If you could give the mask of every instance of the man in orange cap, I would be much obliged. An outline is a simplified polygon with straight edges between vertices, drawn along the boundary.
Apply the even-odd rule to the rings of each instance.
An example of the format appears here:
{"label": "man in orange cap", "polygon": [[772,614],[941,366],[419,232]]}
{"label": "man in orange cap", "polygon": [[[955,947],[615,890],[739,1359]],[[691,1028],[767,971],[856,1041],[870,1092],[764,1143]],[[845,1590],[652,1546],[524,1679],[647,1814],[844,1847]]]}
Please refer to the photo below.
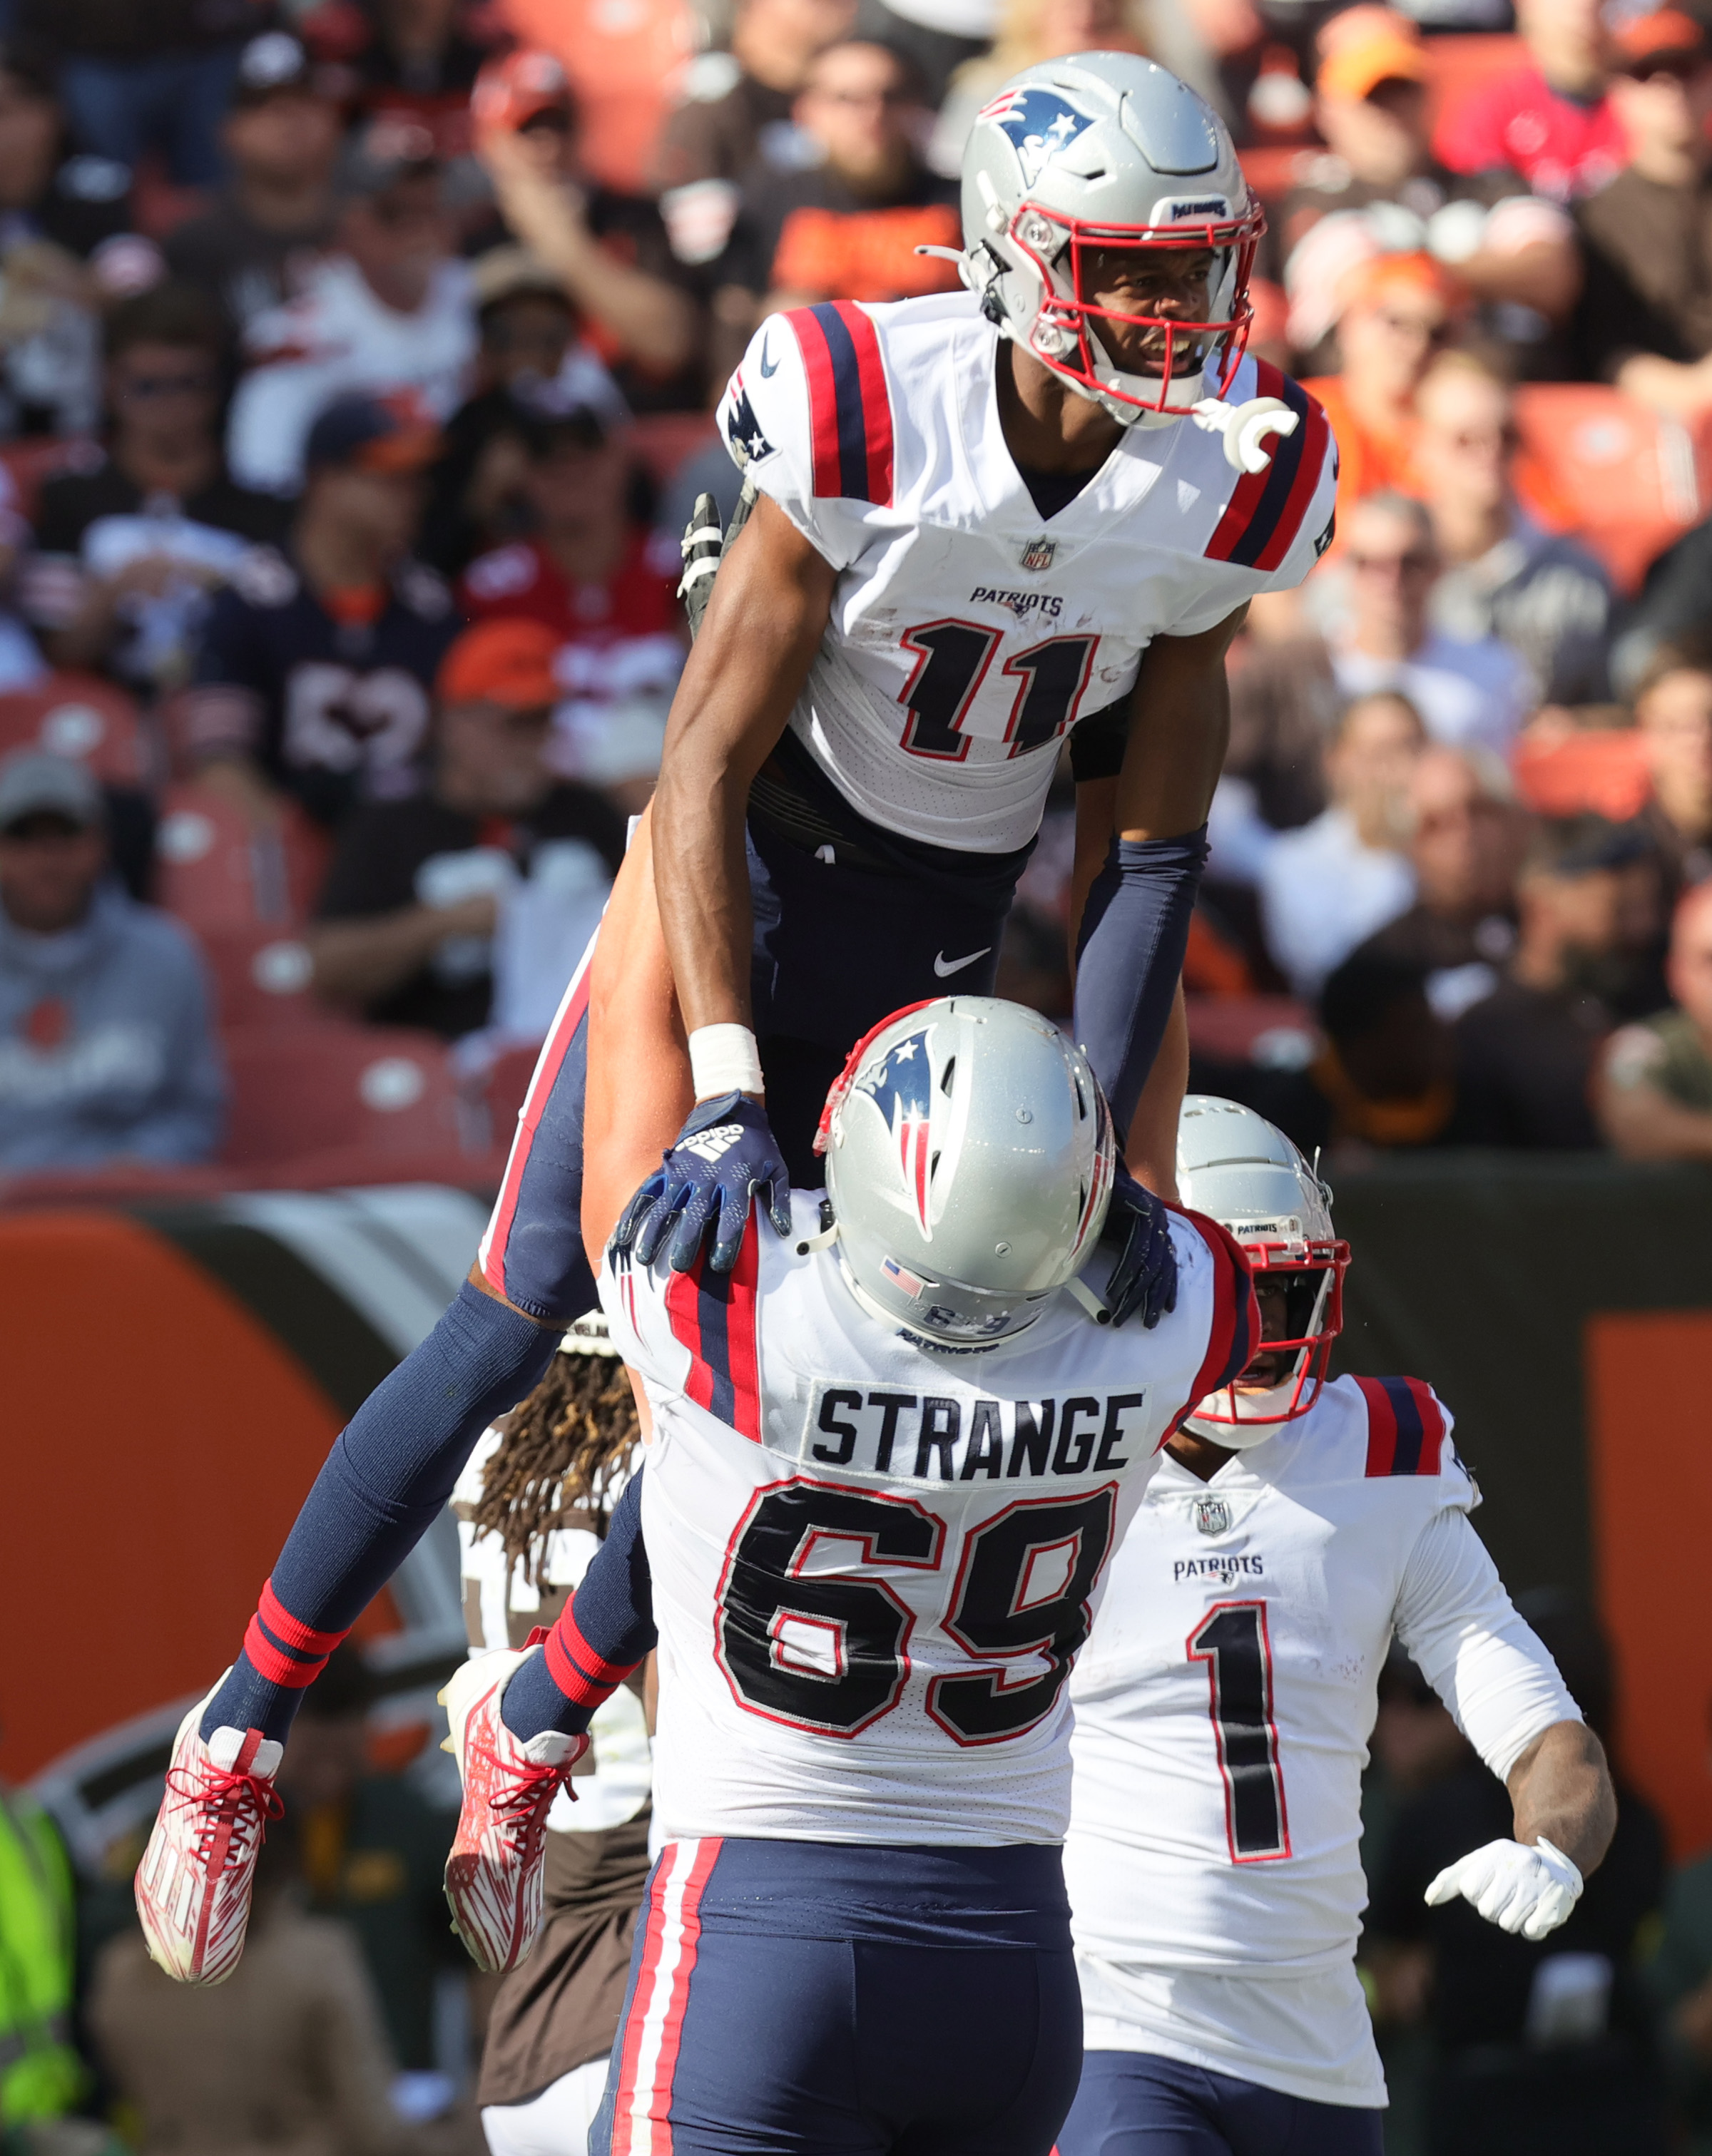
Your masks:
{"label": "man in orange cap", "polygon": [[1456,270],[1476,301],[1525,306],[1555,321],[1569,312],[1580,282],[1572,226],[1561,208],[1529,194],[1527,182],[1506,166],[1467,175],[1453,172],[1432,157],[1427,110],[1428,54],[1415,24],[1389,9],[1359,6],[1333,19],[1321,34],[1322,57],[1315,86],[1317,122],[1330,152],[1287,198],[1280,217],[1286,258],[1311,228],[1327,215],[1381,206],[1391,248],[1411,243]]}
{"label": "man in orange cap", "polygon": [[308,942],[319,991],[379,1022],[419,1026],[455,1038],[488,1023],[493,993],[493,940],[501,912],[552,845],[554,875],[577,865],[597,903],[623,855],[624,830],[617,811],[592,788],[555,779],[545,759],[553,706],[563,693],[554,671],[557,637],[541,623],[496,619],[466,629],[450,648],[439,671],[429,778],[422,790],[405,799],[374,802],[357,809],[343,828]]}
{"label": "man in orange cap", "polygon": [[1576,212],[1587,259],[1587,285],[1577,321],[1584,370],[1672,416],[1692,424],[1712,407],[1712,285],[1706,272],[1712,236],[1712,182],[1706,124],[1712,110],[1712,63],[1699,23],[1673,8],[1634,20],[1620,32],[1609,99],[1623,131],[1628,157],[1625,170]]}

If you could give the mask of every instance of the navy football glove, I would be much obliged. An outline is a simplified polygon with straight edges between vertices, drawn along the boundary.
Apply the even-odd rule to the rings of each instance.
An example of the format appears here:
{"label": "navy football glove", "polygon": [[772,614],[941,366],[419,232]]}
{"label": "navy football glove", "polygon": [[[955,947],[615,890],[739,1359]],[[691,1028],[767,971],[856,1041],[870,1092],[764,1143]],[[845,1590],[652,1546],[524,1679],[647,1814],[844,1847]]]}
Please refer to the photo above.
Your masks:
{"label": "navy football glove", "polygon": [[1152,1329],[1164,1315],[1175,1310],[1177,1295],[1177,1265],[1167,1206],[1118,1165],[1101,1240],[1104,1244],[1117,1244],[1118,1254],[1104,1292],[1110,1324],[1119,1325],[1139,1310],[1144,1329]]}
{"label": "navy football glove", "polygon": [[715,1229],[709,1262],[714,1271],[728,1271],[737,1264],[753,1197],[761,1193],[774,1228],[782,1237],[792,1234],[788,1174],[761,1104],[735,1091],[697,1105],[664,1158],[661,1168],[642,1185],[626,1209],[612,1240],[615,1248],[633,1250],[637,1262],[649,1266],[670,1235],[669,1263],[681,1273],[692,1268],[712,1224]]}

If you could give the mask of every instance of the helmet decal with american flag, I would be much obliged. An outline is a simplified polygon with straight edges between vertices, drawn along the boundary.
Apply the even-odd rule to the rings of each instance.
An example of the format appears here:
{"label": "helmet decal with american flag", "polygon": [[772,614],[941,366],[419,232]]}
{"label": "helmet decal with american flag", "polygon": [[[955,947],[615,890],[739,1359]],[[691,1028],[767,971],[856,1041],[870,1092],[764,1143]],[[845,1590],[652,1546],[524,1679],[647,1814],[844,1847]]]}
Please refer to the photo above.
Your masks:
{"label": "helmet decal with american flag", "polygon": [[877,1071],[860,1081],[857,1090],[869,1096],[885,1118],[897,1143],[899,1170],[924,1238],[933,1240],[928,1215],[933,1079],[928,1047],[930,1029],[923,1029],[893,1045]]}

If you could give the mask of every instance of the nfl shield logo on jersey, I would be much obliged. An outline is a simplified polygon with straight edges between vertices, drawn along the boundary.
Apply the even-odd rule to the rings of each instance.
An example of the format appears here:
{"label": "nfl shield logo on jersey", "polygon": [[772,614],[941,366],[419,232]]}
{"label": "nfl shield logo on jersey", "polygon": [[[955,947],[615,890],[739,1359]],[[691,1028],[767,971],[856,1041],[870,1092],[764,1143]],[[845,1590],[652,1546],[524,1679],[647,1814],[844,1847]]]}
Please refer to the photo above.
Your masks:
{"label": "nfl shield logo on jersey", "polygon": [[1025,570],[1042,572],[1051,568],[1056,557],[1057,542],[1044,535],[1030,542],[1023,550],[1021,556],[1021,566]]}
{"label": "nfl shield logo on jersey", "polygon": [[1195,1523],[1200,1533],[1211,1537],[1222,1534],[1228,1530],[1231,1523],[1230,1507],[1221,1497],[1208,1497],[1196,1500],[1194,1506]]}

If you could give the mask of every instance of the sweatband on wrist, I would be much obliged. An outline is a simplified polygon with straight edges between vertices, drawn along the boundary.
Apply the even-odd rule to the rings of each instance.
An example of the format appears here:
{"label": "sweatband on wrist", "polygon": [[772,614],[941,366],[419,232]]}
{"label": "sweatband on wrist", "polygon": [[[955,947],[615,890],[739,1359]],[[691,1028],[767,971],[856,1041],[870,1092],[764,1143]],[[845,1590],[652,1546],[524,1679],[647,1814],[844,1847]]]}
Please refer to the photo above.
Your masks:
{"label": "sweatband on wrist", "polygon": [[687,1038],[696,1099],[697,1102],[733,1091],[758,1095],[764,1090],[757,1039],[749,1029],[736,1023],[722,1023],[696,1028]]}

